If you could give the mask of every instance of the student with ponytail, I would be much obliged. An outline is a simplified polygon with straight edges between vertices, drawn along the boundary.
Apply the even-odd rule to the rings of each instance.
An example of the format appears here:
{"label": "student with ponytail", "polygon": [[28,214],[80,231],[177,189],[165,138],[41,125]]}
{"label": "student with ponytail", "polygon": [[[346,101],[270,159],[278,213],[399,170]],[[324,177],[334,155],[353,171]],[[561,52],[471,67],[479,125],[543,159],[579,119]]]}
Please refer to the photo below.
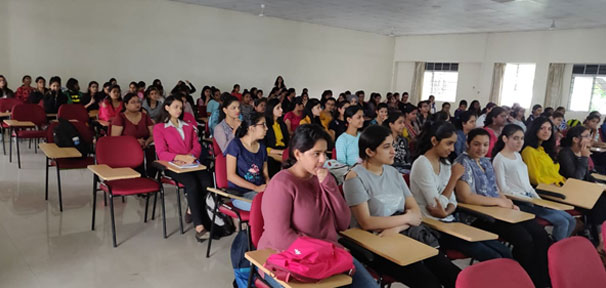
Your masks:
{"label": "student with ponytail", "polygon": [[[541,199],[530,183],[528,175],[528,169],[519,152],[524,143],[524,133],[523,128],[516,124],[508,124],[504,128],[493,150],[493,163],[497,184],[502,193],[517,196]],[[552,238],[556,241],[561,240],[571,235],[575,228],[576,224],[576,220],[569,214],[564,211],[555,210],[522,202],[516,202],[521,210],[534,214],[550,222],[553,226]]]}

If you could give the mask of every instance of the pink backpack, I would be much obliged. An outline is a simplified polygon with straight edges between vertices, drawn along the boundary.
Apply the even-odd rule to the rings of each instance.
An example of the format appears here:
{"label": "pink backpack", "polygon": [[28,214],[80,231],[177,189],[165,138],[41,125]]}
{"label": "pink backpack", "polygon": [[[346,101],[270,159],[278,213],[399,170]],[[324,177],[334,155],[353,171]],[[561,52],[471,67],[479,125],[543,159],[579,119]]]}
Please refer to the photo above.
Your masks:
{"label": "pink backpack", "polygon": [[351,275],[355,272],[355,268],[353,264],[353,257],[344,248],[338,247],[334,244],[326,241],[303,236],[294,241],[287,250],[270,256],[263,266],[272,271],[279,280],[289,282],[293,278],[301,282],[316,282],[334,275],[344,273]]}

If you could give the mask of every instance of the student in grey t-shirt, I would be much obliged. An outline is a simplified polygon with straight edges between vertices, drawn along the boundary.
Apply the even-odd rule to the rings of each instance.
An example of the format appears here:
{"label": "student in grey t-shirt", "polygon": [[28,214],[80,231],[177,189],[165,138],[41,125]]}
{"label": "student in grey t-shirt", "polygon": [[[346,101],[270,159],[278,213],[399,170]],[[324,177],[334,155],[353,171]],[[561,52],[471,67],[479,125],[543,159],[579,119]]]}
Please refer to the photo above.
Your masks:
{"label": "student in grey t-shirt", "polygon": [[[345,198],[352,212],[354,218],[351,224],[366,230],[378,231],[382,235],[405,234],[412,229],[410,227],[421,225],[421,213],[401,174],[390,165],[393,164],[395,152],[392,145],[393,138],[389,129],[383,126],[371,125],[361,134],[358,143],[359,157],[364,161],[353,168],[346,178],[344,185]],[[373,265],[376,270],[394,277],[409,287],[453,287],[460,269],[453,264],[440,252],[438,255],[410,265],[403,267],[382,258],[377,259]]]}

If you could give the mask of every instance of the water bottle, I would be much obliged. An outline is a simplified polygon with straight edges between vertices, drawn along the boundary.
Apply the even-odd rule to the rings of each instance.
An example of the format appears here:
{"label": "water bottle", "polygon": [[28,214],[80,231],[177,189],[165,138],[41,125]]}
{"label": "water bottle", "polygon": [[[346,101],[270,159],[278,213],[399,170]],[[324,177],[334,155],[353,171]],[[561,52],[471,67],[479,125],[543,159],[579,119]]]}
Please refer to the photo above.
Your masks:
{"label": "water bottle", "polygon": [[76,136],[72,138],[72,140],[75,146],[79,145],[80,141],[78,136]]}

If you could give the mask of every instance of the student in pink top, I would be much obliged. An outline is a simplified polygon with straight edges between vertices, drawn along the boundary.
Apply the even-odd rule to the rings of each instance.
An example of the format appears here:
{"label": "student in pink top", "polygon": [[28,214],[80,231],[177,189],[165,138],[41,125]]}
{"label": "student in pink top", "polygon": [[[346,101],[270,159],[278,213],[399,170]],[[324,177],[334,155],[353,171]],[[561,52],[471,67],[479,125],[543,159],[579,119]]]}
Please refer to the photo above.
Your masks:
{"label": "student in pink top", "polygon": [[121,90],[119,85],[112,85],[109,90],[109,97],[104,100],[100,105],[100,108],[98,116],[99,120],[108,121],[112,121],[119,113],[123,109],[123,104],[121,94]]}
{"label": "student in pink top", "polygon": [[[326,152],[330,137],[321,126],[314,124],[298,126],[291,140],[289,164],[293,165],[289,168],[281,171],[274,176],[268,184],[264,194],[261,210],[264,218],[264,232],[259,240],[258,249],[271,248],[278,250],[287,249],[298,237],[303,235],[331,242],[337,244],[338,232],[348,228],[351,215],[345,200],[340,192],[335,180],[323,166],[326,159]],[[351,287],[378,287],[377,283],[360,263],[354,259],[356,270]],[[272,287],[281,287],[267,277]]]}
{"label": "student in pink top", "polygon": [[494,146],[498,139],[498,135],[500,135],[504,126],[507,124],[507,119],[508,113],[504,108],[500,107],[495,107],[488,113],[484,122],[484,129],[490,134],[489,141],[489,149],[486,157],[491,157],[492,150]]}
{"label": "student in pink top", "polygon": [[[183,103],[181,99],[174,96],[168,96],[163,104],[163,113],[160,122],[153,127],[153,136],[157,155],[159,160],[170,161],[180,164],[190,164],[198,160],[201,152],[201,147],[194,127],[183,121]],[[195,237],[200,242],[208,238],[207,230],[210,226],[211,221],[206,212],[204,200],[206,199],[207,189],[210,185],[210,177],[207,171],[197,171],[178,174],[166,169],[165,173],[169,176],[185,186],[185,192],[187,195],[189,208],[186,217],[186,223],[189,216],[193,221],[196,232]]]}
{"label": "student in pink top", "polygon": [[288,129],[289,134],[292,135],[296,129],[300,124],[300,122],[303,118],[303,114],[304,106],[301,97],[295,97],[293,101],[293,105],[294,109],[292,111],[288,112],[284,115],[284,122],[285,122]]}

